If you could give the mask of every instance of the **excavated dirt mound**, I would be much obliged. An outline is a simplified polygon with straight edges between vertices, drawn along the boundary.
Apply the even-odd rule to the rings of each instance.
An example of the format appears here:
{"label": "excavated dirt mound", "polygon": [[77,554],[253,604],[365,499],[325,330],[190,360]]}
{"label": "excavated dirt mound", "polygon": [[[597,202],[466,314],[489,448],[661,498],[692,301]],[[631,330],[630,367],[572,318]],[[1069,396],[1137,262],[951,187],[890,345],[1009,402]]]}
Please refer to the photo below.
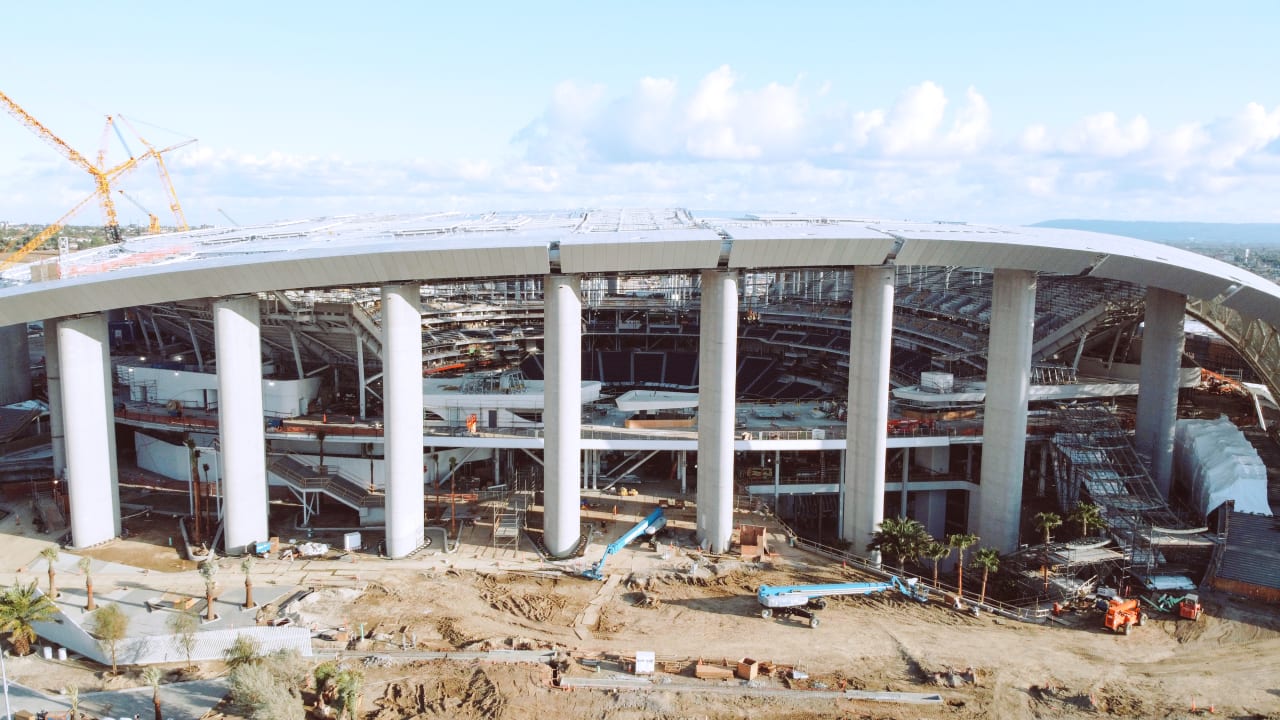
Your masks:
{"label": "excavated dirt mound", "polygon": [[506,703],[495,684],[484,669],[434,664],[430,669],[434,672],[434,676],[388,684],[381,698],[374,703],[378,709],[372,717],[376,720],[425,720],[431,718],[486,719],[503,717]]}
{"label": "excavated dirt mound", "polygon": [[477,588],[481,598],[496,610],[525,618],[537,622],[557,622],[568,603],[568,599],[552,590],[558,581],[548,580],[532,583],[536,586],[527,592],[524,586],[530,582],[507,575],[480,575],[477,581]]}

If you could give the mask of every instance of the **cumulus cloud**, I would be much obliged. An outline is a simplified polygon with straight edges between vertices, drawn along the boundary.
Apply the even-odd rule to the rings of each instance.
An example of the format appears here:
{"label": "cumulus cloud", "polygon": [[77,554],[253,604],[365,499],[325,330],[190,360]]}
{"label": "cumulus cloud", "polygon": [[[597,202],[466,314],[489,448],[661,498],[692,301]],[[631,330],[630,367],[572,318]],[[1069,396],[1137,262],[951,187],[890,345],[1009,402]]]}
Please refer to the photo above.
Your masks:
{"label": "cumulus cloud", "polygon": [[[880,98],[828,81],[745,76],[726,64],[692,78],[642,77],[624,88],[567,80],[550,88],[537,116],[513,120],[510,145],[473,149],[469,158],[448,161],[408,158],[379,162],[345,155],[301,155],[198,145],[167,160],[182,199],[196,217],[215,222],[220,207],[244,222],[333,213],[434,210],[482,210],[644,205],[810,212],[868,216],[1020,222],[1071,216],[1142,218],[1178,216],[1187,219],[1280,221],[1273,198],[1280,189],[1280,108],[1253,103],[1186,119],[1085,109],[1065,120],[1033,117],[1019,126],[997,123],[1003,98],[986,96],[977,86],[950,88],[926,79]],[[53,162],[16,165],[21,169],[0,178],[0,217],[17,217],[48,197],[44,215],[55,217],[90,191],[83,178]],[[146,205],[163,209],[164,197],[137,192]],[[29,187],[62,187],[35,198]]]}

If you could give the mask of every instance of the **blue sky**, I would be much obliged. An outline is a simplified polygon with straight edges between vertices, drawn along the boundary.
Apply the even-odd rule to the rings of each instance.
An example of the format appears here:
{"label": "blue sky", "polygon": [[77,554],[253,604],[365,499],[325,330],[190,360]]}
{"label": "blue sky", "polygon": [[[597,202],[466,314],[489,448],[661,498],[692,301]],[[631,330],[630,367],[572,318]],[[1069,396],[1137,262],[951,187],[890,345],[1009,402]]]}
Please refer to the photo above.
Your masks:
{"label": "blue sky", "polygon": [[[1020,223],[1060,218],[1280,222],[1280,49],[1280,5],[1272,2],[1186,3],[1165,1],[1044,3],[868,2],[790,4],[742,2],[664,3],[323,3],[9,3],[0,44],[0,89],[86,156],[96,156],[105,114],[124,114],[155,146],[199,138],[166,159],[191,222],[225,224],[219,208],[243,223],[346,213],[655,206]],[[90,178],[7,115],[0,115],[0,221],[47,222],[61,215],[94,190]],[[167,222],[161,187],[154,169],[141,166],[118,184]],[[122,221],[146,222],[142,212],[121,200]],[[101,214],[89,205],[72,222],[99,223]],[[112,137],[107,162],[127,158]]]}

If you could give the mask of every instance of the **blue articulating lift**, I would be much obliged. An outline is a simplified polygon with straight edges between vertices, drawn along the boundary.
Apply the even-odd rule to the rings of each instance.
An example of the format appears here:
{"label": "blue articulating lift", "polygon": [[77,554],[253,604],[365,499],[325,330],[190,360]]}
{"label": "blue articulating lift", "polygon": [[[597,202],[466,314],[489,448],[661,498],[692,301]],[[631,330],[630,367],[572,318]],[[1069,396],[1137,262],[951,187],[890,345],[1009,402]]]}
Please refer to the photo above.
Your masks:
{"label": "blue articulating lift", "polygon": [[603,567],[610,556],[616,553],[632,541],[644,534],[650,536],[655,534],[665,526],[666,522],[662,508],[659,507],[617,539],[606,547],[604,554],[594,565],[581,573],[585,577],[597,580],[604,580]]}
{"label": "blue articulating lift", "polygon": [[820,623],[814,611],[823,609],[826,605],[825,596],[868,595],[894,590],[911,599],[923,603],[928,602],[928,589],[918,584],[915,578],[904,580],[891,575],[887,581],[785,586],[773,586],[763,585],[758,588],[757,598],[762,608],[760,612],[761,617],[767,619],[776,614],[780,617],[792,615],[807,618],[810,628],[816,628]]}

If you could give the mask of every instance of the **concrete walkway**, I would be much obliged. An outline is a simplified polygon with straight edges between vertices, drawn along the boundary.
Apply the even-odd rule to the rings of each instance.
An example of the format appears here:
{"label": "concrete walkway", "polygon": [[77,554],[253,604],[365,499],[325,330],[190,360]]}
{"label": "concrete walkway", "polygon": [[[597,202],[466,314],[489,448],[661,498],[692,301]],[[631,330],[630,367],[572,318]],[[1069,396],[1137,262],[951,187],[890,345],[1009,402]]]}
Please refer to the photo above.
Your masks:
{"label": "concrete walkway", "polygon": [[[199,718],[218,704],[230,690],[226,678],[166,684],[161,687],[160,696],[162,710],[166,718],[181,720]],[[152,691],[148,686],[124,690],[81,693],[79,703],[80,711],[93,718],[133,718],[135,714],[148,719],[153,718]],[[44,710],[57,717],[64,717],[71,707],[65,695],[47,696],[33,689],[13,683],[8,683],[9,708],[14,713],[24,710],[34,713]]]}

